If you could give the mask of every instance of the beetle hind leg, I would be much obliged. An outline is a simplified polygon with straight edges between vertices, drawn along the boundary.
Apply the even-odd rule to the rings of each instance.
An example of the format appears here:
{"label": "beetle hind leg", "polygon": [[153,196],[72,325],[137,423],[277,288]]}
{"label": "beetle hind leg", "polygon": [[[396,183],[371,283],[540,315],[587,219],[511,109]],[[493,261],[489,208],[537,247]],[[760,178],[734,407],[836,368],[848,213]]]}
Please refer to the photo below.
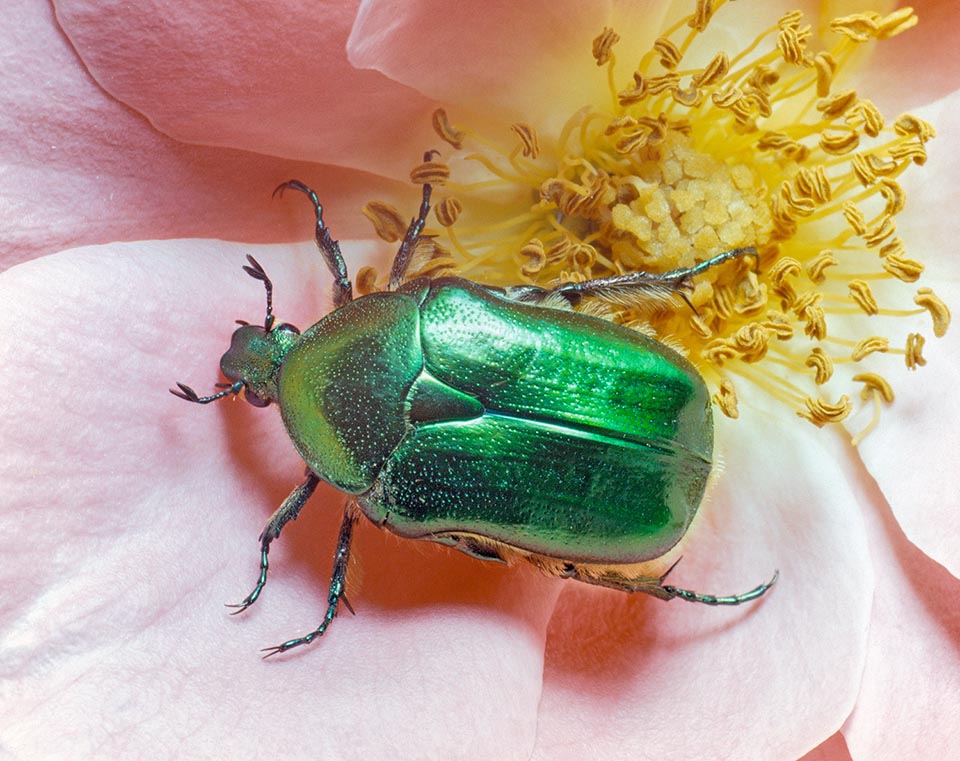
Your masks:
{"label": "beetle hind leg", "polygon": [[770,580],[744,593],[723,596],[696,592],[663,583],[676,565],[676,561],[662,576],[630,576],[611,568],[597,570],[571,563],[565,564],[558,574],[566,578],[572,578],[583,582],[620,590],[630,593],[642,592],[663,600],[679,599],[714,606],[734,606],[760,598],[775,584],[780,572],[776,571]]}
{"label": "beetle hind leg", "polygon": [[236,608],[231,614],[240,613],[254,603],[258,598],[267,581],[269,547],[273,540],[278,538],[285,524],[297,518],[302,508],[312,495],[319,483],[319,479],[314,473],[309,473],[305,481],[292,492],[270,518],[259,538],[261,545],[260,572],[259,578],[254,589],[242,602],[235,604],[227,604],[227,607]]}
{"label": "beetle hind leg", "polygon": [[353,613],[352,609],[345,595],[345,583],[353,529],[360,515],[352,498],[347,501],[344,510],[344,516],[341,524],[328,595],[328,607],[322,622],[315,630],[303,636],[289,640],[279,645],[261,649],[265,658],[284,652],[299,646],[309,644],[323,635],[336,615],[340,601]]}

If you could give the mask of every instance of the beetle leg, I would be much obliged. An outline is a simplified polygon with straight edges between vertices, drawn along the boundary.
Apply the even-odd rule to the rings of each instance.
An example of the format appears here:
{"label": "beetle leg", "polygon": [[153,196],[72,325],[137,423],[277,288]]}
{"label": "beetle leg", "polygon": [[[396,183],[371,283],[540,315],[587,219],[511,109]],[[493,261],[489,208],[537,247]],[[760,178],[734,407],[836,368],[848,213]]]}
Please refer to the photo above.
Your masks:
{"label": "beetle leg", "polygon": [[[403,282],[418,241],[425,225],[430,208],[430,199],[433,187],[428,183],[424,183],[422,187],[422,200],[417,218],[411,220],[403,241],[395,257],[392,265],[389,283],[389,290],[396,290]],[[434,151],[427,151],[424,155],[424,161],[428,163],[432,158]]]}
{"label": "beetle leg", "polygon": [[748,592],[727,596],[719,596],[699,593],[689,590],[681,589],[668,585],[660,585],[661,589],[670,595],[667,599],[679,598],[691,602],[697,602],[713,606],[722,605],[737,605],[754,600],[764,595],[776,582],[779,576],[778,569],[769,581],[759,585]]}
{"label": "beetle leg", "polygon": [[770,580],[744,593],[726,596],[705,594],[664,584],[666,578],[676,565],[676,562],[660,577],[641,576],[637,577],[629,577],[612,570],[605,570],[600,573],[592,573],[573,564],[568,564],[559,575],[588,583],[615,589],[629,593],[642,592],[664,600],[677,598],[713,606],[722,605],[737,605],[754,600],[764,595],[776,582],[780,571],[776,571]]}
{"label": "beetle leg", "polygon": [[322,622],[315,630],[304,636],[289,640],[280,645],[262,649],[266,658],[309,643],[323,635],[336,615],[339,602],[343,601],[352,613],[352,608],[346,601],[344,589],[353,528],[360,516],[353,499],[349,499],[345,506],[343,520],[340,529],[328,596],[328,607]]}
{"label": "beetle leg", "polygon": [[340,249],[338,241],[332,239],[329,229],[325,225],[322,217],[323,209],[316,192],[298,180],[290,180],[276,187],[273,195],[282,194],[285,189],[293,189],[303,193],[309,198],[314,207],[316,219],[315,234],[316,245],[334,279],[333,288],[333,303],[335,308],[339,308],[352,300],[352,285],[349,279],[347,268]]}
{"label": "beetle leg", "polygon": [[256,601],[266,583],[268,570],[268,553],[271,542],[279,536],[282,529],[286,523],[297,518],[302,508],[314,492],[321,479],[311,472],[303,483],[296,488],[284,501],[271,517],[262,532],[259,538],[261,545],[260,573],[258,581],[253,591],[240,603],[226,605],[236,609],[232,614],[240,613]]}
{"label": "beetle leg", "polygon": [[757,257],[757,251],[753,246],[739,248],[724,252],[691,267],[677,269],[663,273],[635,272],[578,282],[564,283],[549,289],[527,285],[515,286],[497,290],[514,300],[526,303],[541,304],[558,303],[562,306],[577,306],[585,298],[597,298],[616,303],[631,303],[642,297],[662,297],[677,293],[689,304],[683,289],[688,288],[692,278],[728,260],[747,255]]}

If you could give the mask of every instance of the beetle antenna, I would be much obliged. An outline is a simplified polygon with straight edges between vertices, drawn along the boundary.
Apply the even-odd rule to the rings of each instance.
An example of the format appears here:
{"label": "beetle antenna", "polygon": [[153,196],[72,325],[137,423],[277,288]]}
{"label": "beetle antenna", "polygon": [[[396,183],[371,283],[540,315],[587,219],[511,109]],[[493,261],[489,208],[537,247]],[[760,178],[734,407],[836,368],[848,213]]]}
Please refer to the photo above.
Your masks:
{"label": "beetle antenna", "polygon": [[190,387],[184,384],[177,382],[179,390],[169,389],[170,393],[189,402],[201,404],[207,404],[225,397],[237,394],[242,390],[244,385],[242,381],[238,381],[232,384],[217,384],[217,387],[225,387],[224,390],[210,396],[201,397]]}
{"label": "beetle antenna", "polygon": [[246,257],[250,265],[243,265],[243,270],[249,275],[255,279],[264,283],[266,294],[266,303],[267,305],[264,326],[265,331],[269,332],[273,327],[275,319],[273,312],[272,300],[273,284],[263,268],[255,258],[248,254]]}

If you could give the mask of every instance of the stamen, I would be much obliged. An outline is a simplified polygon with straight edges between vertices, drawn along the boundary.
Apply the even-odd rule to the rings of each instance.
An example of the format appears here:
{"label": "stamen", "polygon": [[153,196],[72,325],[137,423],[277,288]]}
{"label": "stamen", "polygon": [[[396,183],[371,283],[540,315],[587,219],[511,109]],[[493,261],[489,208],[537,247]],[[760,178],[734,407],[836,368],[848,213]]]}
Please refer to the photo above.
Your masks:
{"label": "stamen", "polygon": [[611,51],[613,46],[620,40],[620,36],[611,28],[605,27],[600,35],[593,40],[593,45],[592,50],[593,56],[596,61],[597,66],[602,66],[611,60]]}
{"label": "stamen", "polygon": [[817,81],[816,84],[816,92],[819,97],[825,97],[830,91],[837,64],[833,57],[828,53],[822,52],[814,56],[813,63],[816,70]]}
{"label": "stamen", "polygon": [[535,130],[529,124],[521,123],[516,123],[511,126],[511,130],[520,138],[523,156],[536,160],[540,153],[539,138]]}
{"label": "stamen", "polygon": [[713,396],[713,400],[728,418],[735,419],[739,418],[738,401],[734,387],[728,379],[724,379],[721,383],[718,393]]}
{"label": "stamen", "polygon": [[933,331],[935,336],[939,338],[945,335],[950,322],[951,316],[949,310],[945,304],[930,288],[923,287],[918,289],[913,301],[919,306],[927,310],[931,315],[933,322]]}
{"label": "stamen", "polygon": [[[557,134],[539,134],[537,126],[519,121],[492,138],[454,128],[441,108],[432,117],[436,134],[456,148],[470,143],[472,159],[488,174],[479,180],[450,186],[457,195],[435,205],[438,228],[427,233],[450,246],[416,252],[423,271],[445,272],[455,257],[457,271],[483,282],[507,285],[523,282],[545,286],[637,271],[662,272],[694,265],[726,250],[755,245],[759,262],[728,262],[698,274],[684,295],[697,312],[671,299],[644,305],[634,301],[587,299],[576,308],[636,328],[684,351],[712,386],[714,404],[728,417],[738,417],[738,395],[757,390],[773,395],[816,426],[842,421],[857,406],[874,405],[874,426],[882,404],[892,402],[893,391],[873,366],[902,353],[910,370],[924,365],[922,335],[903,337],[869,334],[863,326],[928,311],[937,337],[948,328],[951,313],[929,287],[916,290],[915,308],[903,309],[903,283],[915,283],[925,271],[897,234],[896,217],[906,208],[901,173],[928,160],[925,144],[936,134],[929,124],[908,114],[888,121],[872,101],[853,89],[833,91],[839,70],[852,61],[856,42],[888,38],[916,24],[916,16],[906,7],[888,15],[861,13],[834,20],[831,27],[841,38],[826,50],[815,50],[816,36],[800,11],[790,11],[739,50],[704,50],[702,32],[715,12],[736,6],[715,0],[698,0],[695,12],[660,32],[636,69],[615,75],[617,32],[607,27],[593,40],[592,59],[606,70],[596,75],[601,94],[610,93],[607,110],[586,107],[572,115]],[[855,362],[865,370],[852,381],[864,385],[859,395],[841,393],[836,403],[817,398],[823,384],[851,384],[850,375],[834,369]],[[444,183],[450,175],[446,163],[428,160],[411,173],[415,182]],[[406,229],[400,215],[378,227]],[[708,65],[682,68],[687,55]],[[469,204],[469,226],[455,222]]]}
{"label": "stamen", "polygon": [[871,396],[871,392],[878,392],[883,401],[890,405],[894,400],[894,393],[892,388],[886,380],[876,373],[862,373],[852,377],[853,382],[862,382],[865,386],[861,393],[862,398],[865,400]]}
{"label": "stamen", "polygon": [[529,260],[522,265],[520,269],[521,273],[527,277],[532,277],[541,271],[547,263],[547,255],[544,249],[543,243],[538,239],[531,239],[520,251],[521,256]]}
{"label": "stamen", "polygon": [[705,68],[692,77],[692,83],[695,87],[702,88],[710,87],[725,77],[729,71],[730,65],[729,59],[725,52],[719,52]]}
{"label": "stamen", "polygon": [[878,313],[879,309],[876,301],[867,283],[863,280],[851,280],[848,285],[850,296],[867,315],[874,315]]}
{"label": "stamen", "polygon": [[905,359],[906,365],[909,370],[914,370],[918,367],[926,365],[926,361],[922,355],[922,352],[925,340],[922,334],[912,333],[907,336],[905,355]]}
{"label": "stamen", "polygon": [[908,137],[917,137],[922,144],[935,137],[936,133],[932,125],[923,120],[909,114],[905,114],[898,117],[894,125],[894,129],[897,135]]}
{"label": "stamen", "polygon": [[851,438],[851,444],[855,447],[876,427],[880,420],[881,402],[892,403],[894,399],[893,391],[887,381],[880,376],[872,373],[867,373],[853,376],[852,380],[856,382],[864,382],[864,387],[861,393],[861,398],[865,401],[873,400],[873,414],[871,420],[863,430]]}
{"label": "stamen", "polygon": [[815,381],[817,385],[822,385],[828,381],[832,376],[834,371],[833,360],[824,351],[821,347],[814,347],[810,355],[805,362],[805,365],[814,369],[815,373]]}
{"label": "stamen", "polygon": [[653,49],[660,55],[659,64],[669,71],[673,71],[682,59],[682,54],[679,48],[668,38],[660,37],[653,43]]}
{"label": "stamen", "polygon": [[810,280],[815,284],[822,284],[826,279],[826,275],[825,271],[827,267],[836,266],[840,263],[830,250],[823,251],[807,265],[807,274]]}
{"label": "stamen", "polygon": [[371,266],[363,266],[357,273],[355,280],[355,288],[359,296],[364,296],[381,290],[377,285],[378,274],[376,269]]}
{"label": "stamen", "polygon": [[875,336],[871,336],[858,342],[851,356],[852,360],[858,362],[868,355],[875,352],[886,352],[889,348],[889,342],[886,338]]}
{"label": "stamen", "polygon": [[412,169],[410,173],[410,180],[415,184],[430,184],[436,186],[444,185],[450,177],[450,171],[449,166],[445,163],[440,161],[430,160],[422,163]]}
{"label": "stamen", "polygon": [[806,398],[805,403],[807,409],[797,411],[797,415],[805,418],[818,427],[822,427],[829,423],[839,423],[852,413],[852,405],[848,397],[844,395],[835,403],[830,403],[821,399]]}
{"label": "stamen", "polygon": [[462,205],[460,201],[453,197],[448,197],[438,204],[434,209],[434,213],[439,223],[444,227],[450,228],[456,221],[462,211]]}
{"label": "stamen", "polygon": [[460,150],[463,144],[465,133],[453,127],[449,122],[446,110],[439,108],[433,112],[432,119],[432,125],[435,132],[455,149]]}
{"label": "stamen", "polygon": [[383,240],[391,243],[401,240],[404,236],[408,225],[394,206],[381,201],[374,200],[365,204],[361,211],[373,224],[377,235]]}

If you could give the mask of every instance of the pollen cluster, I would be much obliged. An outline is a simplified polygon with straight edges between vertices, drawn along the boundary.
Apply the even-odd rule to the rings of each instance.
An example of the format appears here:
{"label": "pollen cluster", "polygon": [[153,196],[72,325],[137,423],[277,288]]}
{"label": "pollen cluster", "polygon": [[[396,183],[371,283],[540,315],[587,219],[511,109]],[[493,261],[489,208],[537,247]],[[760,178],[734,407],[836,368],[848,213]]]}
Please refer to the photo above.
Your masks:
{"label": "pollen cluster", "polygon": [[[692,14],[664,30],[634,70],[623,75],[616,57],[619,30],[603,29],[593,42],[592,61],[601,71],[607,107],[586,107],[571,115],[559,135],[540,134],[532,124],[505,125],[501,141],[452,124],[442,109],[434,115],[434,130],[450,147],[483,168],[483,178],[457,182],[443,161],[431,160],[413,170],[412,180],[435,184],[435,221],[420,265],[431,274],[449,270],[478,281],[499,285],[526,283],[545,286],[640,271],[663,272],[690,266],[730,249],[754,245],[760,256],[735,258],[696,277],[682,298],[583,304],[581,308],[647,332],[685,352],[715,391],[714,402],[725,415],[738,417],[738,397],[761,388],[817,426],[843,421],[859,403],[890,404],[894,390],[870,362],[879,355],[900,355],[910,370],[923,365],[924,334],[878,335],[872,324],[897,327],[887,318],[929,313],[934,336],[943,336],[951,319],[948,309],[930,288],[915,286],[924,268],[898,236],[895,218],[904,208],[905,194],[897,179],[908,167],[924,164],[933,127],[910,114],[888,121],[871,101],[837,83],[859,44],[889,38],[915,25],[918,19],[908,7],[886,16],[865,12],[831,22],[832,48],[814,51],[812,31],[799,11],[786,14],[739,51],[705,51],[708,23],[725,2],[700,0]],[[384,239],[401,238],[406,223],[390,206],[372,203],[366,210]],[[687,57],[710,61],[703,67],[685,67]]]}

